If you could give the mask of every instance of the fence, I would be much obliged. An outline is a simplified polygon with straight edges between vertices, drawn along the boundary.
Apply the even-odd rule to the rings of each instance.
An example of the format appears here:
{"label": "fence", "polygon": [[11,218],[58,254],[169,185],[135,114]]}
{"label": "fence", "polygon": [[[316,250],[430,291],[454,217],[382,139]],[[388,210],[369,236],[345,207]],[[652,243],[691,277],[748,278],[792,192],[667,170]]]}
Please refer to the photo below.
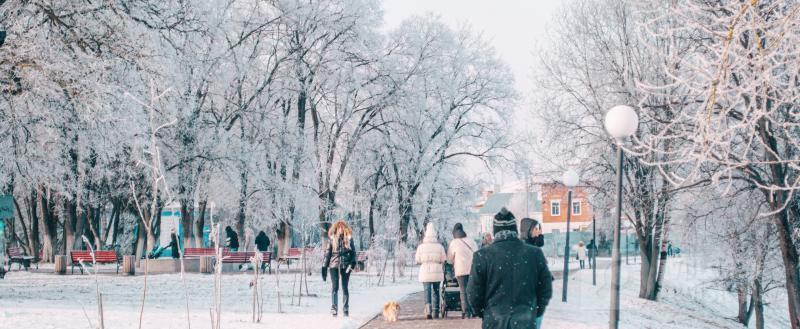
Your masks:
{"label": "fence", "polygon": [[[542,249],[547,257],[564,257],[564,246],[566,242],[566,233],[544,233],[545,243]],[[639,246],[635,234],[622,234],[621,253],[622,257],[628,254],[631,256],[638,255],[639,251]],[[573,248],[582,240],[586,246],[592,239],[592,231],[582,231],[580,232],[570,232],[570,253],[571,257],[576,255],[576,250]],[[611,240],[600,240],[597,246],[599,256],[610,256],[611,252]]]}

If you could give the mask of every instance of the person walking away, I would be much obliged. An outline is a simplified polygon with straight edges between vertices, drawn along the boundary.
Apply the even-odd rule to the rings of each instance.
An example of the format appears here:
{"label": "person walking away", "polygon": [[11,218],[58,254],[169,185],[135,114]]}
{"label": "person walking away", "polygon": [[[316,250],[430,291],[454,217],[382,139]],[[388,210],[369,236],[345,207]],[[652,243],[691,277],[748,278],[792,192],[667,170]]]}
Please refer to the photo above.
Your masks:
{"label": "person walking away", "polygon": [[[534,219],[528,218],[523,218],[520,222],[520,239],[526,243],[526,244],[540,248],[543,248],[545,242],[544,240],[544,236],[541,231],[541,227],[538,221]],[[543,316],[537,316],[535,320],[536,325],[536,329],[542,329]]]}
{"label": "person walking away", "polygon": [[580,268],[583,269],[585,268],[585,261],[587,258],[587,253],[586,248],[583,241],[580,241],[576,247],[575,246],[576,254],[577,252],[576,258],[579,262]]}
{"label": "person walking away", "polygon": [[472,312],[467,299],[466,289],[472,264],[473,253],[479,248],[473,239],[468,239],[461,223],[456,223],[452,231],[453,237],[448,246],[447,251],[447,262],[453,265],[455,275],[459,286],[462,311],[462,319],[466,317],[472,317]]}
{"label": "person walking away", "polygon": [[528,245],[518,238],[516,220],[512,213],[503,207],[495,216],[493,221],[494,241],[490,246],[475,252],[467,290],[467,295],[474,312],[482,318],[482,329],[523,329],[536,328],[535,319],[543,315],[552,295],[552,276],[541,248]]}
{"label": "person walking away", "polygon": [[[268,237],[264,231],[262,230],[263,231],[259,231],[258,235],[256,236],[255,241],[256,249],[261,253],[267,252],[269,251],[270,241]],[[262,262],[261,267],[261,271],[264,272],[266,268],[266,262]]]}
{"label": "person walking away", "polygon": [[440,282],[444,279],[443,263],[448,259],[443,246],[437,239],[437,234],[435,229],[433,223],[428,223],[425,229],[423,241],[417,248],[415,256],[416,261],[420,266],[418,278],[421,283],[423,283],[425,294],[425,312],[427,319],[438,318],[439,314],[440,298],[439,294]]}
{"label": "person walking away", "polygon": [[593,265],[593,260],[596,256],[594,239],[591,239],[589,244],[586,246],[588,254],[588,268],[591,269]]}
{"label": "person walking away", "polygon": [[349,289],[348,289],[350,274],[355,267],[356,261],[356,255],[355,246],[352,237],[352,229],[342,220],[337,220],[328,231],[329,243],[325,254],[323,270],[328,268],[332,287],[332,302],[331,313],[334,317],[338,315],[338,297],[340,282],[343,294],[342,302],[343,304],[343,312],[345,317],[349,316]]}
{"label": "person walking away", "polygon": [[230,226],[226,226],[225,230],[226,234],[226,247],[231,251],[238,251],[239,246],[238,235]]}

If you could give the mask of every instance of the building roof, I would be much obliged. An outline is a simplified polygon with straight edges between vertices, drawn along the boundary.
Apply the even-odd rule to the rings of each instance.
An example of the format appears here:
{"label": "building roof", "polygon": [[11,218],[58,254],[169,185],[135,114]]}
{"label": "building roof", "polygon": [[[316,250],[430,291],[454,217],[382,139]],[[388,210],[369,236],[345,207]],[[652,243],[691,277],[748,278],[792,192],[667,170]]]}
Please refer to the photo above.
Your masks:
{"label": "building roof", "polygon": [[494,214],[500,211],[502,207],[512,208],[513,205],[516,209],[522,207],[522,211],[526,206],[528,207],[530,212],[541,212],[541,202],[538,197],[538,193],[534,192],[527,192],[527,205],[525,203],[525,192],[518,192],[516,193],[495,193],[491,195],[480,210],[479,214],[483,215]]}

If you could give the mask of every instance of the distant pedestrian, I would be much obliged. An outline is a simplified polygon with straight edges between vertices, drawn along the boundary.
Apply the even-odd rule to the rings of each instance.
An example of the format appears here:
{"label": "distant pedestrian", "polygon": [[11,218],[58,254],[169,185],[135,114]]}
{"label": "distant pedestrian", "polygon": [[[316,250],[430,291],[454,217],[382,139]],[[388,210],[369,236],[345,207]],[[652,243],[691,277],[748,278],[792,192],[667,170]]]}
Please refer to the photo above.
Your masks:
{"label": "distant pedestrian", "polygon": [[673,247],[671,241],[668,241],[667,252],[668,256],[671,257],[673,256]]}
{"label": "distant pedestrian", "polygon": [[596,256],[596,247],[594,239],[591,239],[589,244],[587,244],[588,258],[589,263],[588,261],[589,266],[587,266],[591,269],[594,265],[594,260]]}
{"label": "distant pedestrian", "polygon": [[483,238],[481,242],[481,248],[484,248],[489,246],[492,242],[492,234],[490,233],[486,233]]}
{"label": "distant pedestrian", "polygon": [[330,241],[325,253],[323,270],[328,269],[331,280],[332,288],[332,302],[331,313],[334,317],[338,315],[338,297],[340,282],[343,294],[342,302],[343,304],[343,312],[345,317],[349,317],[349,281],[350,275],[356,264],[356,255],[355,246],[352,237],[352,230],[343,220],[339,220],[331,226],[328,232],[328,236]]}
{"label": "distant pedestrian", "polygon": [[417,263],[421,265],[419,271],[419,281],[423,283],[425,294],[425,312],[427,319],[438,318],[439,316],[440,297],[439,293],[440,283],[444,279],[443,263],[448,259],[443,246],[437,239],[437,234],[435,229],[433,223],[428,223],[425,229],[423,241],[417,248],[415,258]]}
{"label": "distant pedestrian", "polygon": [[541,249],[524,243],[518,237],[516,221],[512,213],[504,208],[493,219],[494,241],[491,245],[475,253],[467,291],[470,304],[475,312],[483,318],[481,326],[485,329],[524,329],[535,328],[535,319],[543,315],[552,295],[552,276],[547,266],[547,262]]}
{"label": "distant pedestrian", "polygon": [[448,263],[452,264],[459,287],[462,312],[462,318],[468,317],[472,318],[472,312],[467,299],[466,288],[468,284],[469,276],[472,264],[473,254],[479,248],[472,239],[468,238],[461,223],[456,223],[452,232],[454,239],[450,241],[447,250],[447,255]]}
{"label": "distant pedestrian", "polygon": [[231,251],[238,251],[239,246],[238,235],[230,226],[226,226],[225,230],[226,234],[226,247]]}
{"label": "distant pedestrian", "polygon": [[576,258],[579,262],[580,268],[583,269],[585,268],[585,261],[587,258],[587,253],[586,248],[583,241],[580,241],[576,247],[575,246],[576,254]]}

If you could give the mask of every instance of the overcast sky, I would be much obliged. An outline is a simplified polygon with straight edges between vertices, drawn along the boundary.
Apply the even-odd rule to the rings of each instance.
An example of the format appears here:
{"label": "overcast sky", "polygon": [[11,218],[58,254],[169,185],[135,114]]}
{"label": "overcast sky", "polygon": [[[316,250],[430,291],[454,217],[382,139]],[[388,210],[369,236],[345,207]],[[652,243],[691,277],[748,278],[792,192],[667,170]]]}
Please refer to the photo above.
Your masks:
{"label": "overcast sky", "polygon": [[[477,32],[482,32],[484,37],[491,42],[501,59],[509,65],[515,76],[515,86],[522,99],[515,110],[514,130],[518,131],[534,127],[538,124],[532,121],[530,113],[532,110],[526,101],[532,87],[531,79],[532,69],[538,59],[533,55],[537,48],[542,48],[541,42],[546,39],[546,27],[552,23],[554,15],[564,0],[390,0],[384,0],[384,14],[385,28],[390,29],[399,25],[404,19],[414,15],[433,13],[441,17],[444,22],[454,28],[464,23],[468,24]],[[502,184],[521,178],[516,172],[504,172],[496,171],[491,183]],[[471,174],[488,178],[481,161],[468,161],[465,170]]]}

